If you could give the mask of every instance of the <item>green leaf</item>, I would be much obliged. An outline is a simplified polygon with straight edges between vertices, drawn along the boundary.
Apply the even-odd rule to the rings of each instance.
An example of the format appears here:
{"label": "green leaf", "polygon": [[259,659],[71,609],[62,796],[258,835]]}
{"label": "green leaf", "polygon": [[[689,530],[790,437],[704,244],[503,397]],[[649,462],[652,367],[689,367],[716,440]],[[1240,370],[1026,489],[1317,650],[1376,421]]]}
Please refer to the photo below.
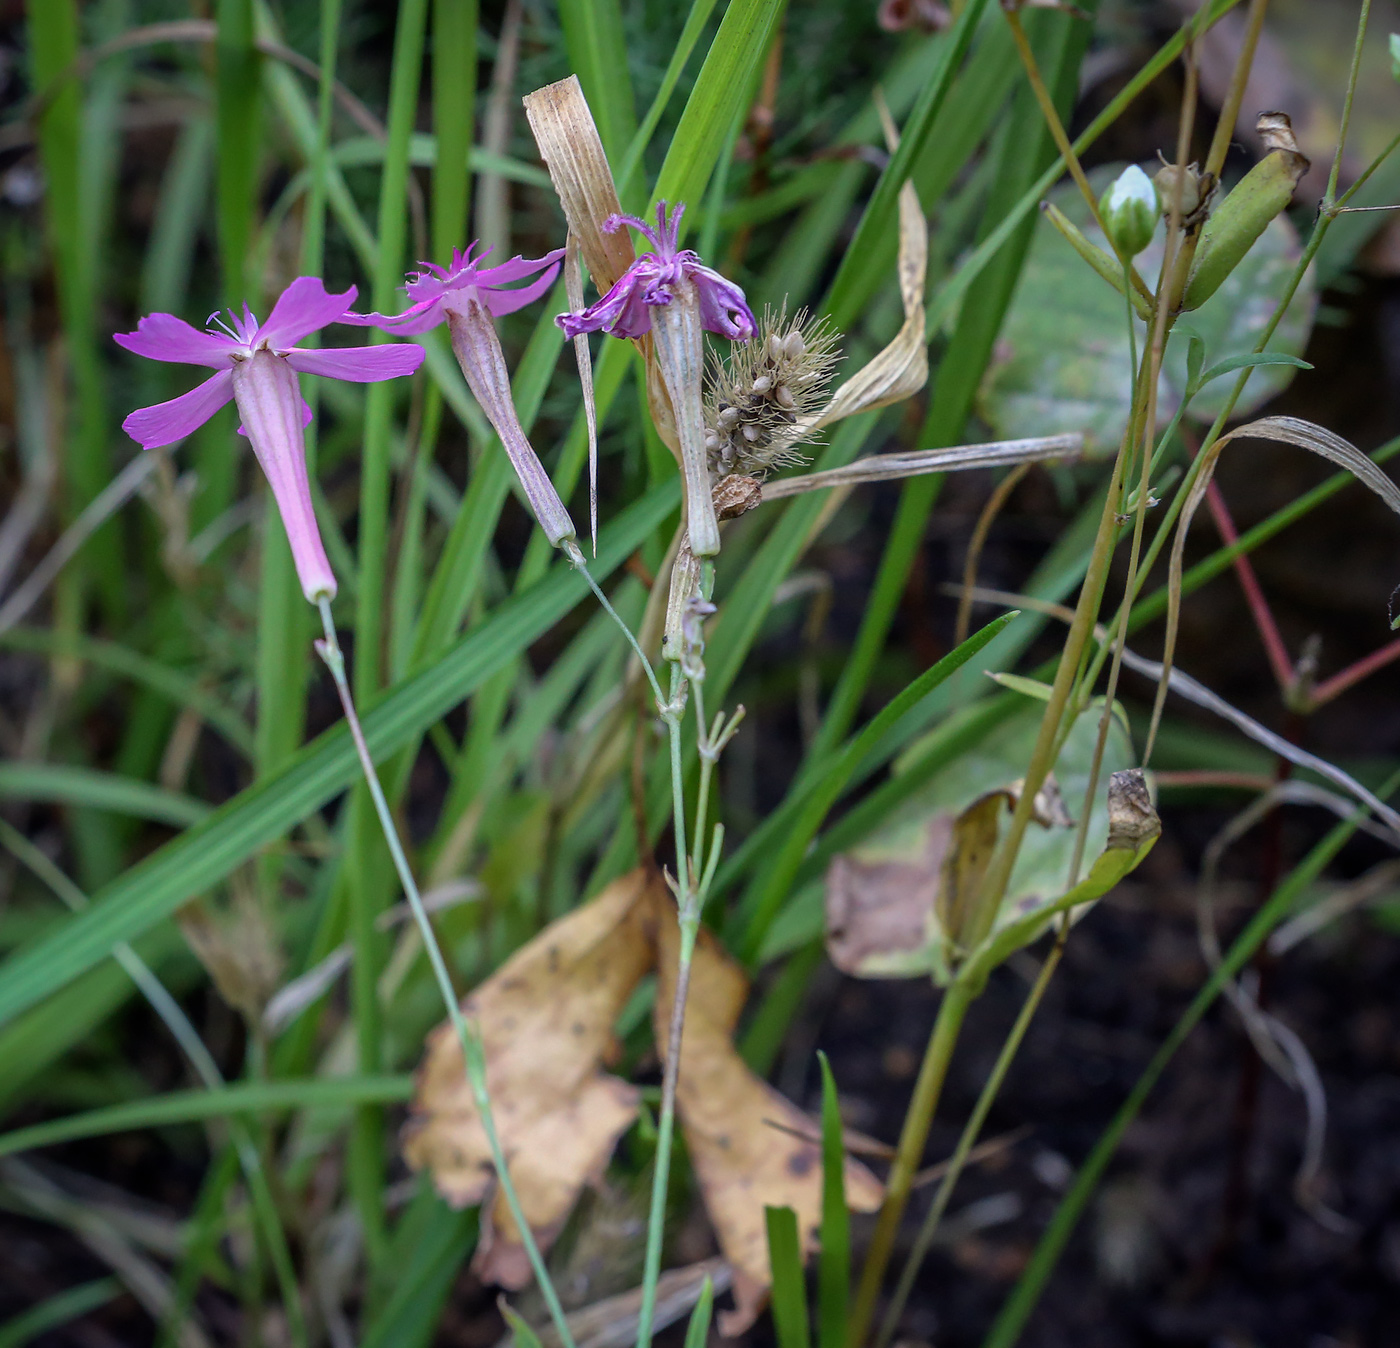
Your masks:
{"label": "green leaf", "polygon": [[125,1289],[118,1279],[109,1277],[83,1283],[47,1298],[0,1326],[0,1348],[19,1348],[37,1338],[107,1304],[123,1294]]}
{"label": "green leaf", "polygon": [[1198,389],[1216,379],[1240,369],[1274,365],[1284,365],[1299,369],[1309,370],[1314,368],[1310,363],[1295,355],[1279,352],[1268,351],[1260,353],[1248,353],[1231,357],[1216,363],[1193,379],[1188,369],[1188,388]]}
{"label": "green leaf", "polygon": [[[161,921],[192,896],[214,886],[238,866],[358,780],[359,768],[347,729],[342,722],[318,737],[277,773],[233,798],[206,819],[94,894],[92,907],[0,965],[0,1025],[55,991],[105,957],[117,942],[131,939]],[[433,664],[388,692],[362,718],[371,752],[378,762],[413,740],[556,623],[588,593],[584,581],[560,562],[542,582],[507,602]],[[628,508],[601,532],[594,574],[605,579],[677,506],[680,485],[673,478]]]}
{"label": "green leaf", "polygon": [[702,1283],[701,1290],[687,1327],[684,1348],[706,1348],[713,1305],[713,1283],[707,1274]]}
{"label": "green leaf", "polygon": [[219,1090],[192,1090],[170,1093],[78,1114],[0,1134],[0,1157],[72,1140],[243,1114],[281,1113],[306,1108],[346,1107],[357,1104],[406,1102],[413,1096],[414,1082],[410,1075],[373,1077],[363,1076],[292,1079],[233,1083]]}
{"label": "green leaf", "polygon": [[83,767],[51,764],[11,762],[0,764],[0,797],[87,807],[181,827],[197,824],[210,815],[211,807],[195,799],[142,781]]}
{"label": "green leaf", "polygon": [[736,112],[749,91],[771,41],[786,0],[731,0],[679,121],[656,184],[654,199],[698,205]]}
{"label": "green leaf", "polygon": [[765,1216],[770,1263],[773,1281],[771,1307],[779,1348],[811,1348],[805,1283],[796,1212],[792,1208],[767,1206]]}
{"label": "green leaf", "polygon": [[514,1348],[543,1348],[539,1337],[526,1321],[508,1304],[502,1294],[497,1301],[498,1307],[510,1330]]}
{"label": "green leaf", "polygon": [[826,1055],[818,1051],[822,1080],[822,1139],[823,1179],[819,1269],[819,1348],[843,1348],[850,1287],[850,1224],[845,1192],[845,1151],[842,1121],[835,1081]]}

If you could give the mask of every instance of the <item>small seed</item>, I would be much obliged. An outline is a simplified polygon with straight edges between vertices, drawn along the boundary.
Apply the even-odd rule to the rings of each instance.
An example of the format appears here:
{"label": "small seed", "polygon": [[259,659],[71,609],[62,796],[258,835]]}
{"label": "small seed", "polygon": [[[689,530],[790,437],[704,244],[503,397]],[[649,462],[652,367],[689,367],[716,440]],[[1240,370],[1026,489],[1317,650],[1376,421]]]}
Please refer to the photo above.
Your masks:
{"label": "small seed", "polygon": [[773,380],[770,375],[764,374],[754,378],[752,387],[755,393],[762,394],[767,394],[773,385]]}
{"label": "small seed", "polygon": [[731,429],[738,424],[740,417],[738,409],[731,407],[725,407],[719,414],[717,419],[720,425],[727,429]]}
{"label": "small seed", "polygon": [[704,442],[707,449],[713,451],[718,449],[721,443],[719,435],[714,430],[706,430],[704,438]]}
{"label": "small seed", "polygon": [[807,349],[800,331],[795,330],[788,335],[783,344],[783,351],[789,360],[796,360],[805,354]]}
{"label": "small seed", "polygon": [[760,437],[760,432],[759,428],[751,423],[746,423],[742,428],[742,432],[744,439],[751,443],[756,443]]}
{"label": "small seed", "polygon": [[776,332],[770,335],[768,343],[768,354],[770,359],[775,362],[783,358],[784,352],[784,345],[782,340]]}
{"label": "small seed", "polygon": [[790,409],[795,405],[795,401],[789,388],[785,385],[779,385],[774,394],[775,399],[784,409]]}

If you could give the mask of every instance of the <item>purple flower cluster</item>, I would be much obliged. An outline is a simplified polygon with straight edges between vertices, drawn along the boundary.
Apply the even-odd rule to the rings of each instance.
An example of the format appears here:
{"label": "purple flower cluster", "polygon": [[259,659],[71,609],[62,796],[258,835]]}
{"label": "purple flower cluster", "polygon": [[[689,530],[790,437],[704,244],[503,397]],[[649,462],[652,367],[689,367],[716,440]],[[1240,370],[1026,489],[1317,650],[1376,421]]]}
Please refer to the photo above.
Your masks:
{"label": "purple flower cluster", "polygon": [[[241,315],[212,316],[204,332],[167,313],[142,317],[135,332],[116,335],[115,341],[132,353],[159,361],[201,365],[216,372],[187,394],[129,414],[122,426],[145,450],[171,444],[191,434],[231,400],[237,405],[245,433],[273,491],[306,597],[314,603],[335,596],[336,585],[315,520],[307,474],[304,433],[312,413],[301,395],[298,376],[304,373],[361,383],[415,373],[426,354],[419,345],[386,344],[364,347],[305,349],[296,344],[332,323],[377,327],[400,336],[415,336],[447,321],[456,354],[472,392],[498,432],[545,531],[557,546],[574,537],[572,522],[523,432],[510,397],[509,376],[492,320],[531,304],[552,286],[560,269],[563,248],[531,261],[518,256],[493,268],[482,265],[491,250],[474,244],[464,252],[455,250],[449,267],[428,263],[405,279],[409,307],[397,315],[351,312],[356,289],[331,294],[317,277],[293,280],[261,324],[245,305]],[[652,242],[655,251],[641,255],[604,297],[582,313],[561,315],[557,321],[570,336],[597,330],[633,338],[651,330],[651,308],[669,305],[684,286],[693,286],[703,327],[734,340],[747,340],[755,324],[741,289],[701,264],[695,252],[677,247],[682,205],[669,216],[662,202],[655,231],[633,216],[612,216],[604,226],[611,231],[632,224]]]}

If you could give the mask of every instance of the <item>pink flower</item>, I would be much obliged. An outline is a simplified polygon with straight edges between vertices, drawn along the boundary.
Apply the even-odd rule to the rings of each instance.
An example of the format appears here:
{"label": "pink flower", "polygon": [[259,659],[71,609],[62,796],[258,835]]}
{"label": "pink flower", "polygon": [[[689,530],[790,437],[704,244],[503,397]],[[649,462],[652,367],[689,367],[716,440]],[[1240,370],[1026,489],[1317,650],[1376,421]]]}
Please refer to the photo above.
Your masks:
{"label": "pink flower", "polygon": [[[510,377],[493,319],[524,307],[545,292],[557,277],[564,250],[559,248],[534,261],[518,257],[491,269],[480,265],[490,250],[489,246],[474,258],[475,242],[464,253],[454,249],[450,268],[424,263],[425,270],[408,276],[406,291],[413,304],[400,315],[346,314],[345,322],[377,325],[391,332],[417,334],[445,321],[448,325],[452,346],[469,388],[498,435],[510,459],[538,521],[552,544],[574,550],[575,526],[520,423],[511,395]],[[529,284],[512,290],[502,286],[540,272],[544,273]]]}
{"label": "pink flower", "polygon": [[668,218],[665,201],[657,204],[657,230],[631,215],[611,215],[602,227],[610,233],[629,225],[645,235],[656,251],[641,254],[605,295],[582,313],[561,315],[555,320],[569,337],[600,330],[616,336],[636,339],[652,329],[651,307],[670,305],[678,287],[688,281],[695,287],[702,328],[736,341],[746,341],[753,336],[755,321],[741,288],[702,264],[694,251],[677,247],[679,224],[686,207],[678,203]]}
{"label": "pink flower", "polygon": [[[492,268],[481,266],[492,249],[488,245],[473,259],[478,244],[474,241],[465,252],[454,249],[451,265],[447,268],[431,263],[420,263],[424,270],[409,275],[405,288],[412,305],[399,315],[349,314],[344,321],[360,325],[374,325],[404,335],[417,335],[446,320],[450,313],[463,313],[472,299],[496,318],[517,311],[543,295],[555,281],[565,249],[560,248],[532,261],[519,256]],[[542,275],[528,285],[514,289],[504,289],[505,285],[542,271]]]}
{"label": "pink flower", "polygon": [[425,355],[418,346],[397,345],[345,348],[301,349],[294,344],[344,316],[357,291],[329,294],[319,278],[298,277],[283,293],[262,325],[245,306],[241,317],[230,313],[228,322],[202,332],[170,314],[158,313],[141,318],[136,332],[115,335],[117,343],[133,353],[156,360],[205,366],[218,372],[191,391],[168,402],[134,411],[122,426],[145,450],[171,444],[189,435],[230,401],[235,401],[243,422],[239,432],[246,435],[275,495],[305,596],[312,601],[335,596],[337,586],[321,541],[312,506],[306,467],[304,430],[312,415],[299,390],[298,373],[310,373],[357,382],[373,382],[414,373]]}

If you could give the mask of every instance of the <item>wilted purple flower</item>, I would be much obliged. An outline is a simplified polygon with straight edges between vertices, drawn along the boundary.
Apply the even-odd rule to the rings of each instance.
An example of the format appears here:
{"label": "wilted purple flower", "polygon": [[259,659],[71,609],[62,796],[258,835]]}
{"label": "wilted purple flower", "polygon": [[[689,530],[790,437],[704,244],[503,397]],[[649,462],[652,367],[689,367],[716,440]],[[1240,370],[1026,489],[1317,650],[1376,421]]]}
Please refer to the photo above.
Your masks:
{"label": "wilted purple flower", "polygon": [[[490,269],[481,265],[490,247],[472,257],[478,245],[474,242],[465,253],[455,250],[450,268],[424,263],[425,270],[409,275],[405,289],[412,305],[399,315],[346,315],[345,322],[377,325],[390,332],[418,334],[444,321],[448,324],[453,349],[471,392],[499,435],[539,522],[555,547],[575,537],[575,526],[523,430],[511,396],[509,373],[492,318],[519,310],[545,292],[557,276],[564,249],[555,250],[534,261],[518,257]],[[536,281],[515,289],[503,289],[506,284],[542,272]]]}
{"label": "wilted purple flower", "polygon": [[655,231],[636,216],[612,215],[603,224],[609,233],[630,225],[649,238],[655,251],[639,255],[607,293],[582,313],[561,315],[555,320],[570,338],[595,330],[633,339],[652,333],[656,362],[674,414],[686,499],[687,528],[691,548],[697,557],[710,557],[719,551],[720,543],[703,432],[702,409],[703,328],[735,341],[749,341],[755,330],[755,319],[740,288],[701,263],[694,251],[679,248],[679,227],[685,207],[678,202],[667,216],[666,202],[659,202]]}
{"label": "wilted purple flower", "polygon": [[231,313],[219,330],[200,331],[169,313],[143,316],[135,332],[115,335],[117,343],[133,353],[156,360],[206,366],[218,372],[191,391],[168,402],[134,411],[122,426],[145,450],[173,443],[192,433],[232,399],[243,417],[239,432],[247,436],[270,485],[289,540],[303,592],[311,602],[335,596],[337,586],[322,545],[312,505],[306,467],[304,430],[312,415],[300,392],[297,373],[310,373],[357,382],[373,382],[413,373],[423,361],[423,349],[410,345],[301,349],[294,344],[342,317],[357,293],[354,287],[340,294],[329,294],[319,278],[299,277],[283,293],[262,325],[245,305],[241,316]]}
{"label": "wilted purple flower", "polygon": [[651,307],[669,305],[680,286],[689,281],[695,289],[702,328],[735,341],[746,341],[754,334],[755,319],[740,288],[703,264],[693,250],[678,248],[679,225],[686,206],[679,202],[668,216],[665,201],[657,204],[657,226],[655,230],[636,216],[613,214],[602,225],[609,234],[629,225],[639,231],[651,242],[655,251],[641,254],[605,295],[580,314],[562,314],[555,320],[570,338],[598,330],[620,337],[638,338],[652,329]]}

